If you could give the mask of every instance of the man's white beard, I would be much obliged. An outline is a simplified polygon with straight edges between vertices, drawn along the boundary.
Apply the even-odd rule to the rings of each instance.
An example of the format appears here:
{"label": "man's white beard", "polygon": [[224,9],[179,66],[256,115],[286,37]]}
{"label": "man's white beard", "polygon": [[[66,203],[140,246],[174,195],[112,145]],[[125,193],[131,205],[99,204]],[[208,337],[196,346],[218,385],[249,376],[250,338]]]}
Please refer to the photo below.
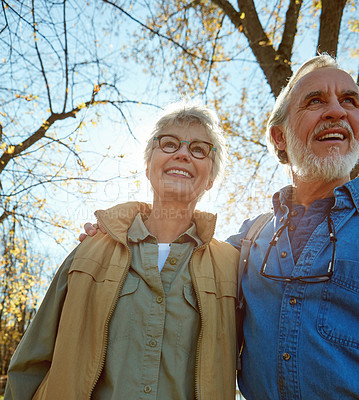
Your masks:
{"label": "man's white beard", "polygon": [[349,154],[341,155],[339,151],[339,147],[334,145],[328,148],[328,156],[320,157],[315,154],[299,140],[291,128],[286,128],[286,138],[288,159],[293,172],[299,179],[305,182],[321,181],[328,182],[348,176],[358,161],[359,157],[359,141],[354,138],[353,132],[349,124],[344,121],[336,123],[325,123],[311,135],[313,139],[322,129],[328,129],[339,126],[345,128],[349,134],[348,138],[350,145],[350,149]]}

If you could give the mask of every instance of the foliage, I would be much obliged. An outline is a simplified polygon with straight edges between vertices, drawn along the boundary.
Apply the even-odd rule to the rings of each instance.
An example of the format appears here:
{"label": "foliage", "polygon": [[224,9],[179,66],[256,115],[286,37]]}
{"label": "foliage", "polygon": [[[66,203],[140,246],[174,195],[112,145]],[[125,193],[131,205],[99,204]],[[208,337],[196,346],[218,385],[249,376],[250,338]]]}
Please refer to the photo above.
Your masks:
{"label": "foliage", "polygon": [[[228,220],[234,221],[237,215],[238,223],[246,215],[251,214],[268,203],[270,193],[286,180],[282,177],[273,182],[278,175],[276,165],[266,151],[265,138],[265,125],[273,102],[295,67],[318,50],[336,55],[345,60],[357,52],[356,26],[354,17],[357,7],[355,1],[313,0],[294,0],[264,1],[240,0],[233,2],[225,0],[179,0],[169,1],[157,0],[140,2],[138,9],[134,8],[129,13],[116,0],[102,0],[112,6],[117,13],[137,22],[139,28],[136,34],[133,55],[153,77],[160,73],[158,91],[168,91],[168,82],[173,81],[170,89],[186,96],[199,97],[217,110],[227,135],[231,158],[227,177],[222,185],[229,197],[223,203],[223,210]],[[146,10],[146,19],[138,12],[139,8]],[[262,84],[266,80],[268,85]]]}
{"label": "foliage", "polygon": [[30,252],[28,248],[29,244],[27,240],[16,235],[17,223],[13,214],[2,226],[2,238],[3,242],[1,243],[2,255],[0,262],[0,357],[0,375],[6,374],[7,366],[11,356],[32,318],[35,312],[43,279],[43,260],[39,257],[29,257]]}

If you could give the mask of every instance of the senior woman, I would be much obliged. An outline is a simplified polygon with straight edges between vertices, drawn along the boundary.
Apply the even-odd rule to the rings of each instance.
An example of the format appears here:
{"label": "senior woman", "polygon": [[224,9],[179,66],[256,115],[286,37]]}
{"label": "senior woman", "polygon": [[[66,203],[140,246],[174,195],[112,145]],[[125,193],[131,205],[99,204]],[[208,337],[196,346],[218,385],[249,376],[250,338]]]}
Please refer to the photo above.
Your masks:
{"label": "senior woman", "polygon": [[168,107],[156,123],[145,150],[146,173],[153,190],[153,205],[131,201],[94,214],[106,232],[85,239],[68,257],[57,273],[37,314],[14,354],[9,369],[5,399],[39,399],[58,400],[101,399],[218,400],[235,399],[235,358],[236,354],[235,319],[236,268],[238,261],[238,252],[229,244],[213,239],[217,216],[195,210],[198,200],[205,191],[210,189],[219,172],[225,153],[222,134],[216,115],[206,107],[189,103],[177,103]]}

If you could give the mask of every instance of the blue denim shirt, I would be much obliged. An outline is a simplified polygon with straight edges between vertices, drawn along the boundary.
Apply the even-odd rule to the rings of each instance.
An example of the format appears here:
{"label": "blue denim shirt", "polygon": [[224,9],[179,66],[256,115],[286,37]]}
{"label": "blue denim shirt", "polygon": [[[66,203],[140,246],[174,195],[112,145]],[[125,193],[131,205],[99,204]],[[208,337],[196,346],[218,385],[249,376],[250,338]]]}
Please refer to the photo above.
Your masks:
{"label": "blue denim shirt", "polygon": [[[334,190],[335,201],[331,209],[331,217],[334,223],[337,240],[334,273],[329,282],[311,284],[298,282],[286,283],[272,281],[260,275],[260,269],[270,241],[275,231],[282,226],[290,211],[285,202],[286,187],[274,196],[275,216],[264,229],[252,247],[248,265],[248,272],[244,275],[242,283],[247,304],[244,325],[245,344],[242,355],[242,370],[238,377],[239,388],[247,400],[277,399],[288,400],[359,399],[359,393],[359,198],[359,180],[358,178]],[[317,275],[326,273],[332,252],[327,221],[325,216],[310,235],[295,263],[287,228],[269,255],[266,272],[282,276]],[[237,235],[228,238],[229,242],[240,248],[240,239],[245,237],[253,221],[246,220]],[[308,221],[302,218],[299,224],[307,225]],[[293,248],[297,244],[293,238]]]}

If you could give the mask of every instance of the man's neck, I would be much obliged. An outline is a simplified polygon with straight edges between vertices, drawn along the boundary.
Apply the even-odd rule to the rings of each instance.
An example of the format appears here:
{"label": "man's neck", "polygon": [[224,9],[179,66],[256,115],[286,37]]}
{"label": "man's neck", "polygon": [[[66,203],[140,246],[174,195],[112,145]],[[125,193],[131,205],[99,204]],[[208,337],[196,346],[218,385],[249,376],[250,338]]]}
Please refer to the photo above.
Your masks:
{"label": "man's neck", "polygon": [[293,203],[303,205],[306,209],[316,200],[332,197],[334,193],[335,188],[344,184],[349,181],[349,177],[342,178],[334,180],[330,182],[316,181],[318,182],[303,182],[295,176],[293,178],[293,188],[294,188],[292,201]]}

